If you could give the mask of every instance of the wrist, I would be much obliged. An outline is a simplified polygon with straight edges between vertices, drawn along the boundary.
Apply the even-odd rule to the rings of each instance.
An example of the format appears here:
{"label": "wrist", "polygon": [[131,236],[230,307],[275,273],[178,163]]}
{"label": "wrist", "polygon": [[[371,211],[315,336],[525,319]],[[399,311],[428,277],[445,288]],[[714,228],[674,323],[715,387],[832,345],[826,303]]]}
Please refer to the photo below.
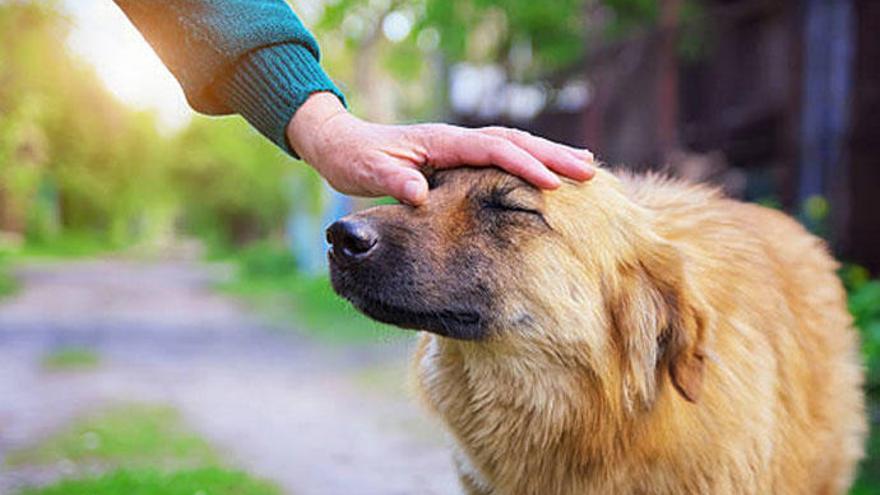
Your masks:
{"label": "wrist", "polygon": [[320,148],[321,141],[326,138],[321,132],[322,127],[330,120],[342,114],[347,114],[347,111],[337,96],[329,92],[316,92],[309,96],[306,100],[297,110],[286,127],[286,133],[290,146],[307,162],[314,165],[317,154],[316,150]]}

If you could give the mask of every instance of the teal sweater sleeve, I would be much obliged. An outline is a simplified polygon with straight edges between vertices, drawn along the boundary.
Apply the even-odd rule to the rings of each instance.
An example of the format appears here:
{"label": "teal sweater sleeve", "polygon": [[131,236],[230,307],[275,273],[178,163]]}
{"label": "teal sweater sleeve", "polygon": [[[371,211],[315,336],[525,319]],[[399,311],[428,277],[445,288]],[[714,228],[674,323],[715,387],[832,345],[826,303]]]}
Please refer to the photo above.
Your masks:
{"label": "teal sweater sleeve", "polygon": [[285,129],[292,116],[311,93],[322,91],[333,92],[344,102],[344,97],[319,65],[319,49],[315,40],[284,0],[114,0],[139,30],[180,83],[189,103],[196,111],[213,115],[239,113],[264,135],[288,152],[295,155],[286,138]]}

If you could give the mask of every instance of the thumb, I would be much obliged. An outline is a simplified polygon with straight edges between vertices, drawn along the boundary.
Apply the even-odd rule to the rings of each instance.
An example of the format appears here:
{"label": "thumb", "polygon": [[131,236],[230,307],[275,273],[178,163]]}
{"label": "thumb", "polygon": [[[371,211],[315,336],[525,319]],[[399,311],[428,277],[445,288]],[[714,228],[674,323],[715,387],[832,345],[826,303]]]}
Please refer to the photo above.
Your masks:
{"label": "thumb", "polygon": [[397,166],[399,167],[389,168],[382,185],[383,192],[404,203],[414,206],[420,205],[427,200],[428,192],[428,185],[426,180],[422,174],[416,170]]}

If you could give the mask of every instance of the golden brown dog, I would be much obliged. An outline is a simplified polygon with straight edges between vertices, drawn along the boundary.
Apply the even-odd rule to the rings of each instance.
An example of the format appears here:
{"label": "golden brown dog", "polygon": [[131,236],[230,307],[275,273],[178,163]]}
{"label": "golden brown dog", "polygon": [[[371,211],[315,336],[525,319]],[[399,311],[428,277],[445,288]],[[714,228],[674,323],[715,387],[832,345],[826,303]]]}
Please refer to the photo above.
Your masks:
{"label": "golden brown dog", "polygon": [[383,206],[344,218],[329,228],[332,279],[335,289],[371,318],[424,331],[415,360],[420,392],[457,441],[456,459],[465,491],[476,494],[841,494],[851,484],[866,430],[857,342],[833,261],[822,242],[780,212],[724,198],[711,189],[653,177],[616,177],[603,169],[594,180],[543,193],[500,171],[463,169],[435,174],[427,206]]}

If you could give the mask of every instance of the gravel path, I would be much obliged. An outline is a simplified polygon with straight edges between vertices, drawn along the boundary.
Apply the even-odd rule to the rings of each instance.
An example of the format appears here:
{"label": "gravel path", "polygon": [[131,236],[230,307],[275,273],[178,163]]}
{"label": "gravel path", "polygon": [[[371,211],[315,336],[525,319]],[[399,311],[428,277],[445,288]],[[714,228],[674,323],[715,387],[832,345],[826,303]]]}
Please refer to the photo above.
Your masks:
{"label": "gravel path", "polygon": [[[458,492],[449,456],[439,429],[401,388],[406,379],[405,365],[412,341],[354,348],[325,347],[291,331],[281,332],[269,327],[232,300],[210,290],[211,284],[225,276],[222,269],[181,261],[145,262],[116,260],[30,264],[17,271],[24,286],[19,295],[0,303],[0,495],[25,483],[40,482],[64,473],[15,470],[3,467],[3,456],[15,447],[33,442],[82,412],[115,401],[154,401],[172,404],[182,411],[188,423],[227,453],[232,463],[276,482],[290,494],[450,494]],[[46,372],[39,363],[48,351],[69,346],[92,348],[101,355],[101,365],[93,371]]]}

